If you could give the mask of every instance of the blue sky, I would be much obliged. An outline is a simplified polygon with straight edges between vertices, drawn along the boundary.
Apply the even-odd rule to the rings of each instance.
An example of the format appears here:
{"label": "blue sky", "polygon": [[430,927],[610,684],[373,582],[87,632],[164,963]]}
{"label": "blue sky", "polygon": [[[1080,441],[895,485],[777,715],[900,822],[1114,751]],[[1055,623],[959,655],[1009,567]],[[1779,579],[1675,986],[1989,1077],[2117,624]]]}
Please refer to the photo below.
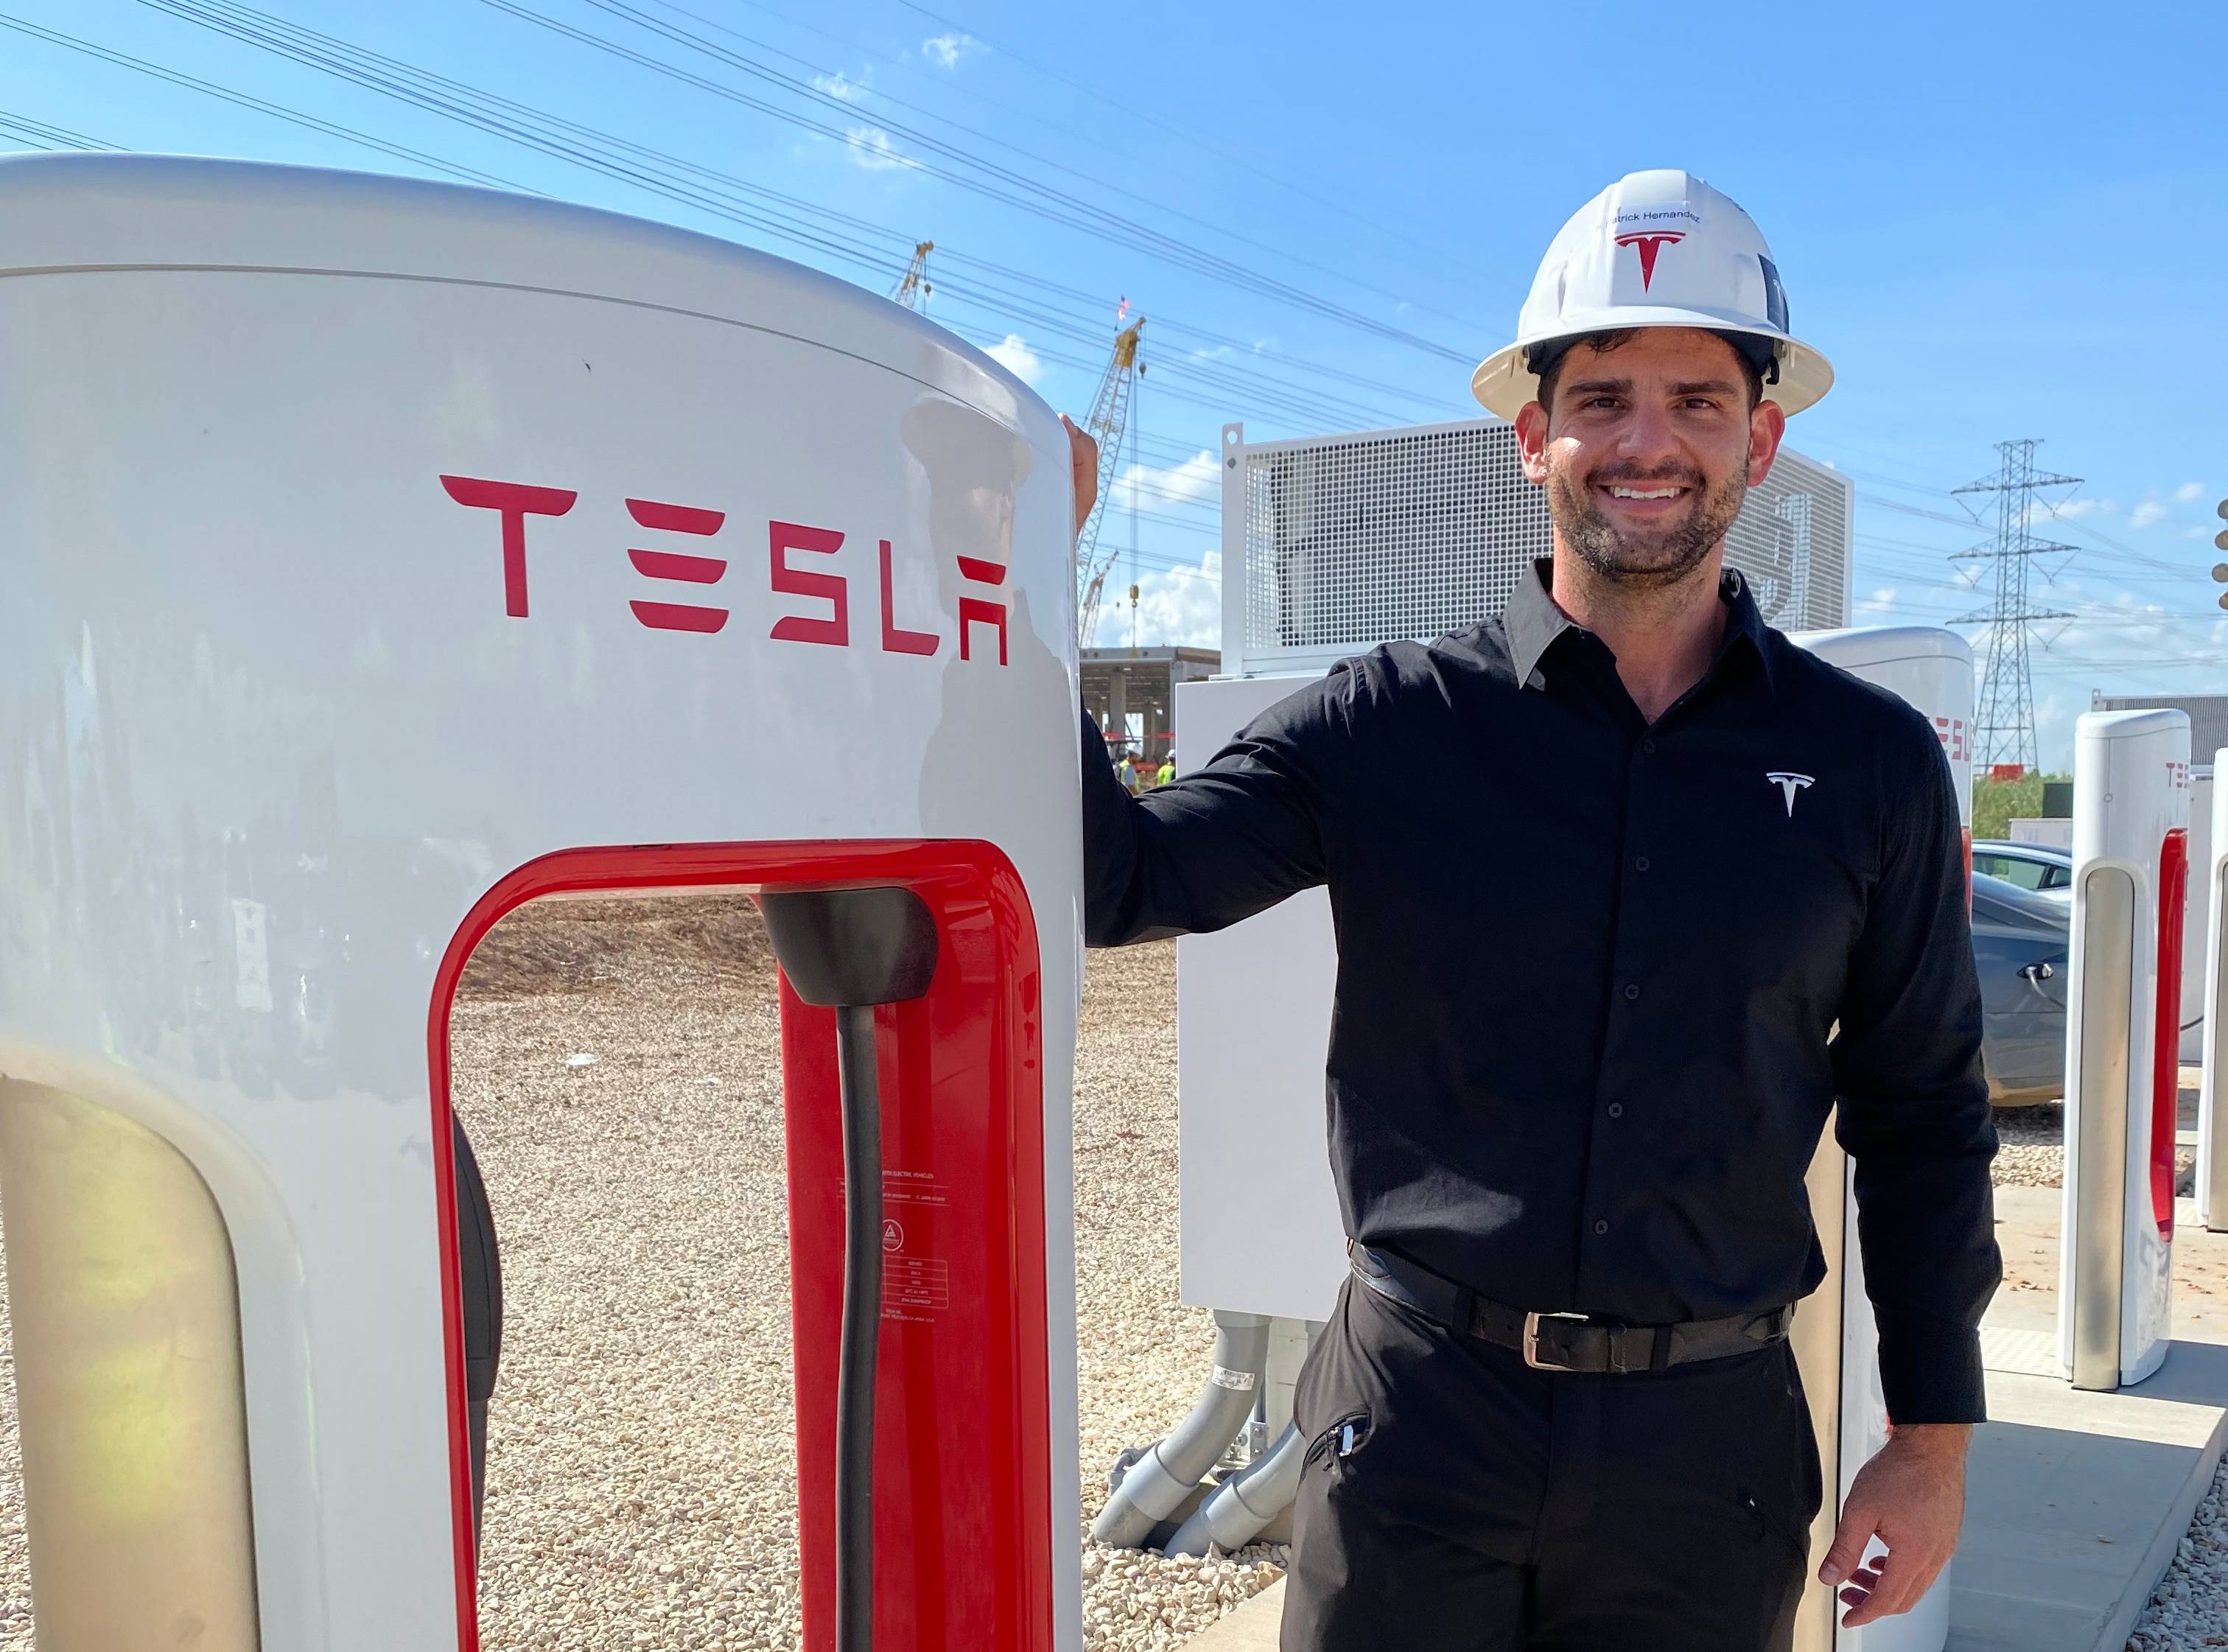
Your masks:
{"label": "blue sky", "polygon": [[[2035,676],[2045,761],[2062,765],[2089,694],[2228,689],[2228,618],[2214,605],[2213,506],[2228,487],[2228,9],[2212,6],[1899,6],[1739,14],[1635,5],[1021,5],[1015,0],[0,0],[0,145],[99,144],[442,175],[442,167],[711,230],[887,290],[917,239],[933,239],[932,316],[1001,354],[1058,406],[1081,413],[1098,382],[1121,297],[1148,316],[1135,521],[1141,642],[1213,642],[1219,613],[1213,445],[1226,418],[1258,439],[1471,415],[1465,365],[1503,343],[1546,240],[1578,203],[1627,170],[1683,165],[1740,200],[1771,240],[1797,329],[1834,361],[1836,390],[1789,427],[1791,443],[1857,477],[1859,619],[1943,622],[1982,604],[1948,558],[1988,533],[1947,490],[1995,470],[1995,441],[2035,436],[2044,465],[2084,478],[2039,531],[2077,548],[2039,561],[2036,599],[2076,615],[2039,629]],[[505,115],[575,155],[553,155],[237,38],[241,31],[362,65],[333,41],[513,102]],[[408,151],[400,157],[9,27],[45,29]],[[1134,529],[1124,510],[1104,531],[1126,548]],[[1127,605],[1098,640],[1129,641]]]}

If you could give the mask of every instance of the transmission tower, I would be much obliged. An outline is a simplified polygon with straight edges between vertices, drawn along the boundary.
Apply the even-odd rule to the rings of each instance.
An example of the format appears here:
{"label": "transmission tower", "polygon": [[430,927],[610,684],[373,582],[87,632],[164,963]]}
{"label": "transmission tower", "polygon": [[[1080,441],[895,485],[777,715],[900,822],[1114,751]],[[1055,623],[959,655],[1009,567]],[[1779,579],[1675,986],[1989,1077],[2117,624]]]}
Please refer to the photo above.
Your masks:
{"label": "transmission tower", "polygon": [[909,309],[921,311],[933,290],[928,278],[927,258],[933,250],[933,241],[924,240],[918,243],[907,268],[891,296],[893,301]]}
{"label": "transmission tower", "polygon": [[1099,532],[1119,468],[1136,379],[1145,369],[1137,358],[1143,317],[1140,317],[1116,335],[1112,354],[1087,416],[1085,429],[1098,444],[1100,464],[1097,496],[1079,534],[1077,545],[1078,631],[1080,645],[1090,646],[1104,584],[1120,548],[1111,547],[1102,559],[1098,551]]}
{"label": "transmission tower", "polygon": [[2042,554],[2074,553],[2076,547],[2036,539],[2029,529],[2038,489],[2078,483],[2079,478],[2035,470],[2035,439],[1997,443],[2001,464],[1996,474],[1952,490],[1956,494],[1992,493],[1998,495],[1998,524],[1994,541],[1956,554],[1952,560],[1994,563],[1994,601],[1990,610],[1962,617],[1952,624],[1986,624],[1989,628],[1976,699],[1975,759],[1982,765],[2017,765],[2024,771],[2039,766],[2027,643],[2029,629],[2037,621],[2073,618],[2070,613],[2031,607],[2027,586],[2030,559]]}

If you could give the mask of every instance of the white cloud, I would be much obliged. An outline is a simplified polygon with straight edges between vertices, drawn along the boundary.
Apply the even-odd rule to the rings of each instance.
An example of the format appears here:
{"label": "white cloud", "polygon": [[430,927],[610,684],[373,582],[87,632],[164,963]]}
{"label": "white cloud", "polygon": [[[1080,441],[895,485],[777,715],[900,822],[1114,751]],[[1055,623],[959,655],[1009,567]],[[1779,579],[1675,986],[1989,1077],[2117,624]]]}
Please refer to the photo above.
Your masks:
{"label": "white cloud", "polygon": [[926,39],[922,43],[921,49],[924,55],[942,68],[952,69],[962,57],[979,49],[981,43],[964,33],[952,31]]}
{"label": "white cloud", "polygon": [[1235,349],[1227,343],[1195,350],[1189,352],[1188,359],[1201,362],[1231,359],[1236,353]]}
{"label": "white cloud", "polygon": [[2144,528],[2167,515],[2166,507],[2154,499],[2146,499],[2135,507],[2129,516],[2129,525],[2135,528]]}
{"label": "white cloud", "polygon": [[1175,504],[1202,498],[1218,491],[1220,485],[1219,464],[1214,451],[1205,448],[1177,466],[1162,469],[1132,463],[1119,474],[1110,491],[1108,509],[1130,509],[1133,501],[1141,508],[1165,509]]}
{"label": "white cloud", "polygon": [[2197,481],[2187,481],[2175,489],[2173,497],[2176,503],[2188,503],[2196,502],[2203,496],[2205,490],[2203,483]]}
{"label": "white cloud", "polygon": [[1867,598],[1857,605],[1857,610],[1860,613],[1883,615],[1893,611],[1898,593],[1895,588],[1884,586],[1873,590]]}
{"label": "white cloud", "polygon": [[855,163],[870,171],[916,169],[921,165],[920,162],[896,149],[887,132],[877,127],[861,125],[849,128],[847,132],[848,153]]}
{"label": "white cloud", "polygon": [[2047,515],[2061,519],[2076,520],[2096,515],[2110,515],[2117,509],[2112,500],[2096,497],[2078,497],[2044,508]]}
{"label": "white cloud", "polygon": [[868,94],[869,89],[865,84],[865,75],[855,81],[840,71],[831,75],[816,75],[812,78],[812,85],[824,93],[850,103],[861,102]]}
{"label": "white cloud", "polygon": [[999,343],[987,347],[984,352],[999,362],[1032,387],[1039,386],[1045,370],[1041,359],[1029,349],[1020,335],[1008,333]]}
{"label": "white cloud", "polygon": [[[1221,600],[1220,551],[1209,551],[1199,565],[1141,572],[1136,632],[1139,646],[1220,646]],[[1130,634],[1130,615],[1125,588],[1117,593],[1111,579],[1100,609],[1094,644],[1087,639],[1085,645],[1127,645]]]}
{"label": "white cloud", "polygon": [[2035,720],[2038,727],[2048,727],[2064,720],[2066,714],[2066,707],[2062,698],[2055,693],[2043,696],[2037,703],[2034,709]]}
{"label": "white cloud", "polygon": [[2202,540],[2211,536],[2211,530],[2202,526],[2192,526],[2183,528],[2182,537],[2190,540]]}

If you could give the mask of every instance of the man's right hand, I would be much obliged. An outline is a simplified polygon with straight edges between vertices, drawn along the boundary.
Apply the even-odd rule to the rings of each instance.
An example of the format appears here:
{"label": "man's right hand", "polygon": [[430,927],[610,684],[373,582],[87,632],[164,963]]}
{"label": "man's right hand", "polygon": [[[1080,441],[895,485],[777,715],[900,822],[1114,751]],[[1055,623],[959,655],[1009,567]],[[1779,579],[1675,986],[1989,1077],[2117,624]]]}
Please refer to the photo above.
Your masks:
{"label": "man's right hand", "polygon": [[1063,413],[1060,419],[1067,432],[1072,458],[1074,505],[1073,532],[1076,541],[1098,497],[1099,457],[1097,442]]}

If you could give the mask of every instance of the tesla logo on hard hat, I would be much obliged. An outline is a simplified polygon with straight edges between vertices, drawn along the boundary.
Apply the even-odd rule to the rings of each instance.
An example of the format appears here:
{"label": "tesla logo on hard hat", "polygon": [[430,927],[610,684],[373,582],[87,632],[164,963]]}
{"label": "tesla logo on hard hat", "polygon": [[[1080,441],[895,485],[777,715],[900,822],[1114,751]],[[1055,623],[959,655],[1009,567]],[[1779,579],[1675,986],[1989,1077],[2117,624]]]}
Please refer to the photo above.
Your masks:
{"label": "tesla logo on hard hat", "polygon": [[1636,247],[1645,292],[1651,286],[1653,272],[1659,251],[1665,244],[1674,244],[1685,239],[1685,232],[1647,231],[1617,235],[1615,241],[1618,247]]}
{"label": "tesla logo on hard hat", "polygon": [[1796,792],[1815,784],[1813,777],[1790,772],[1769,772],[1766,776],[1768,783],[1778,785],[1783,791],[1788,816],[1790,819]]}

